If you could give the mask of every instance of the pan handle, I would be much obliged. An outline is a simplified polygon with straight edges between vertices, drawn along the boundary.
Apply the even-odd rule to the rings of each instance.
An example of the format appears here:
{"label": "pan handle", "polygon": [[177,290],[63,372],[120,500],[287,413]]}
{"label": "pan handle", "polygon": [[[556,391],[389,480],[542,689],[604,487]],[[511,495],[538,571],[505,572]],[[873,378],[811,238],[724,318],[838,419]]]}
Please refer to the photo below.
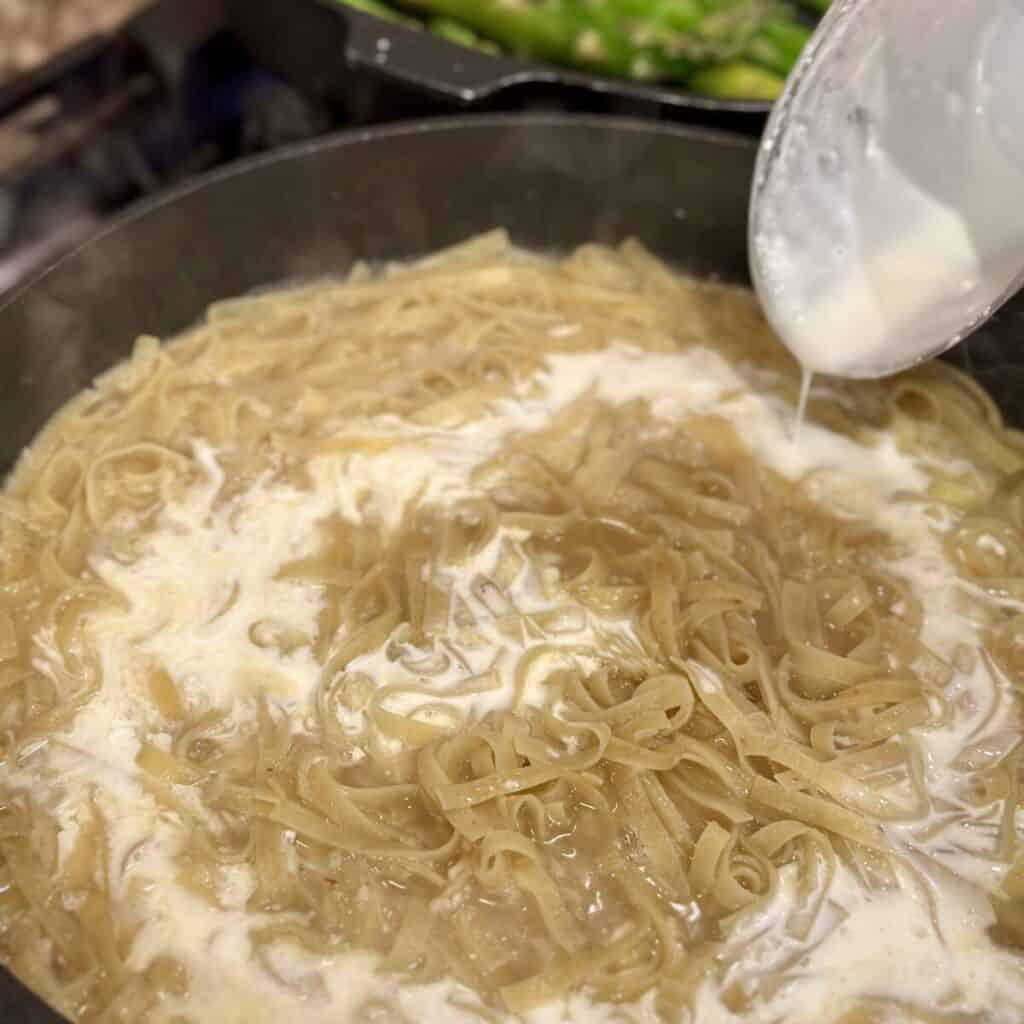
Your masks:
{"label": "pan handle", "polygon": [[228,23],[254,55],[265,65],[312,96],[323,99],[342,88],[347,71],[376,73],[457,107],[472,107],[506,88],[521,83],[560,82],[560,71],[509,58],[488,54],[449,42],[428,31],[392,23],[348,7],[339,0],[226,0]]}
{"label": "pan handle", "polygon": [[325,100],[344,95],[354,76],[362,82],[383,81],[402,85],[407,93],[434,101],[437,107],[451,111],[502,107],[512,92],[517,106],[526,98],[542,104],[555,100],[557,105],[625,114],[666,117],[758,135],[770,105],[759,101],[723,100],[696,95],[669,85],[610,79],[580,71],[525,61],[454,44],[428,31],[390,22],[351,8],[339,0],[225,0],[230,27],[259,61],[312,98]]}
{"label": "pan handle", "polygon": [[485,101],[504,89],[521,83],[558,82],[565,74],[558,70],[456,44],[440,37],[430,31],[387,22],[368,14],[347,8],[338,0],[312,0],[319,6],[332,9],[343,17],[348,26],[347,59],[353,67],[374,68],[417,89],[465,106]]}

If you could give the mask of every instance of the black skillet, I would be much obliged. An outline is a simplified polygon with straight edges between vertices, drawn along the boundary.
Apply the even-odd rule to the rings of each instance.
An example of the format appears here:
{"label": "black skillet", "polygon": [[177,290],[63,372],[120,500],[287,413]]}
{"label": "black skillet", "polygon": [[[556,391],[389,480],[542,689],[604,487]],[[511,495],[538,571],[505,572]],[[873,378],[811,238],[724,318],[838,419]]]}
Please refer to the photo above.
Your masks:
{"label": "black skillet", "polygon": [[[137,333],[171,334],[192,324],[211,301],[285,280],[341,272],[355,259],[398,259],[420,255],[498,225],[508,226],[517,242],[539,250],[563,250],[589,240],[615,242],[634,235],[667,259],[695,273],[740,282],[747,280],[746,215],[754,145],[735,137],[637,121],[533,115],[440,120],[340,136],[228,169],[138,208],[21,291],[0,310],[0,474],[59,406],[128,351]],[[1024,377],[1017,357],[1024,352],[1024,303],[1017,299],[954,355],[991,389],[1009,417],[1024,426]],[[0,1023],[59,1024],[57,1017],[0,969]]]}

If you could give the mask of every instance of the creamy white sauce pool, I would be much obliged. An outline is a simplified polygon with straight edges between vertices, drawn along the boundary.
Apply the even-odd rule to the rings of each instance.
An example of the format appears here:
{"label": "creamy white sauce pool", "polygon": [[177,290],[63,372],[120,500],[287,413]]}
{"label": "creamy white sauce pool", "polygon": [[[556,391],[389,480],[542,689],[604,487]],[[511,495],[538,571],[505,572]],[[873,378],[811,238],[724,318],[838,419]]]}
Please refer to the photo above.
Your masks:
{"label": "creamy white sauce pool", "polygon": [[[924,642],[948,660],[961,647],[976,648],[980,638],[957,604],[964,587],[945,556],[926,503],[892,503],[897,494],[923,494],[928,479],[923,467],[882,436],[866,447],[811,424],[794,443],[791,407],[750,391],[748,382],[716,354],[698,347],[672,355],[649,354],[622,343],[604,352],[550,356],[545,371],[522,384],[518,398],[497,401],[480,419],[444,430],[403,430],[401,443],[381,456],[322,456],[313,461],[309,492],[261,480],[226,508],[214,504],[222,480],[217,451],[197,447],[207,480],[166,511],[138,561],[128,567],[109,557],[93,559],[93,571],[127,598],[130,610],[98,617],[92,626],[103,639],[103,692],[80,712],[69,734],[38,753],[80,792],[93,783],[111,827],[111,873],[121,887],[142,880],[132,910],[141,925],[129,963],[140,970],[160,954],[174,955],[191,970],[194,1006],[203,1007],[204,1019],[229,1024],[277,1023],[298,1011],[307,1024],[339,1024],[374,995],[402,1010],[410,1020],[460,1023],[476,998],[454,983],[410,987],[374,972],[375,957],[361,952],[323,959],[287,946],[272,947],[268,962],[254,966],[249,931],[263,921],[243,908],[253,883],[242,865],[232,871],[215,909],[181,889],[172,863],[183,834],[135,781],[135,760],[143,738],[160,745],[139,690],[140,666],[155,659],[182,683],[191,707],[226,708],[240,722],[253,713],[256,696],[267,695],[290,715],[295,731],[303,731],[319,677],[308,644],[285,656],[253,643],[253,629],[276,628],[313,639],[322,599],[317,587],[274,577],[283,566],[315,549],[318,522],[331,514],[396,523],[412,498],[443,503],[473,493],[469,474],[514,432],[542,428],[574,399],[591,391],[608,400],[648,399],[655,415],[672,419],[710,412],[732,423],[760,461],[793,480],[814,473],[821,498],[843,513],[872,517],[911,551],[895,568],[910,580],[926,611]],[[896,829],[891,837],[931,856],[917,859],[925,884],[908,874],[894,892],[868,893],[841,869],[808,948],[796,952],[771,924],[793,892],[786,889],[735,942],[734,975],[769,969],[800,953],[784,984],[743,1018],[755,1024],[818,1024],[862,996],[893,997],[972,1013],[1024,1003],[1024,974],[1018,959],[993,947],[985,932],[993,918],[983,894],[956,881],[956,872],[993,891],[1006,868],[987,858],[931,847]],[[426,684],[414,665],[388,659],[384,646],[348,666],[396,689],[386,708],[415,716],[422,704],[450,702],[471,718],[512,705],[515,694],[510,666],[533,641],[510,638],[495,627],[496,611],[468,585],[475,576],[492,572],[503,547],[513,550],[523,536],[505,529],[461,573],[450,570],[452,590],[472,605],[490,648],[469,647]],[[958,753],[1005,727],[1010,707],[1005,685],[979,659],[953,681],[955,715],[947,726],[918,734],[930,789],[955,801]],[[587,669],[609,649],[624,657],[638,645],[627,623],[572,605],[552,569],[538,576],[523,571],[508,591],[520,610],[537,616],[556,608],[575,618],[571,644],[545,656],[579,660]],[[529,1015],[534,1024],[655,1022],[652,1000],[627,1008],[595,1005],[582,993]],[[737,1022],[709,982],[699,992],[697,1024]],[[60,805],[63,852],[73,846],[78,796]],[[55,650],[44,633],[36,641],[36,666],[59,673]],[[493,667],[490,688],[468,696],[446,692]],[[28,765],[22,781],[46,800],[45,782]],[[527,680],[521,702],[543,704],[545,694]],[[941,937],[929,925],[929,898],[941,912]],[[299,1005],[288,986],[305,980],[310,994]],[[1013,1013],[992,1010],[991,1022],[1011,1024]],[[394,434],[398,422],[381,417],[375,428]],[[157,1017],[171,1021],[181,1008],[169,1005]]]}

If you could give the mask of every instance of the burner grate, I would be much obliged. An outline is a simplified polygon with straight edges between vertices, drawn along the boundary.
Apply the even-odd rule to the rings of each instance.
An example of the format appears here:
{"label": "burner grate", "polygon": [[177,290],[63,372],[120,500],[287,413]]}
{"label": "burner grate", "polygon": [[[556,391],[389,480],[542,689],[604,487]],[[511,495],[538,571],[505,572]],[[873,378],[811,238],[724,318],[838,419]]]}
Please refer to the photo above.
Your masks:
{"label": "burner grate", "polygon": [[160,0],[110,36],[91,38],[34,71],[0,87],[0,296],[96,230],[106,219],[133,201],[242,155],[269,150],[322,133],[338,120],[258,64],[228,29],[217,4],[204,0]]}

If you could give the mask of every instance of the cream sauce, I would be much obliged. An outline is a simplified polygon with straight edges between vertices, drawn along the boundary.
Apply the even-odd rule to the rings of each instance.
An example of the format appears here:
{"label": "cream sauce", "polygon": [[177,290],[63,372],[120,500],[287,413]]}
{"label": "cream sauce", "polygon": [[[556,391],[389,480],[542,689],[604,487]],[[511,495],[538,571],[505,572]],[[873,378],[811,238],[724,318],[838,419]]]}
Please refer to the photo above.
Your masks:
{"label": "cream sauce", "polygon": [[782,229],[765,226],[757,240],[762,264],[761,295],[768,316],[802,366],[811,371],[840,376],[874,376],[909,365],[944,348],[963,325],[956,320],[956,309],[946,309],[951,297],[968,294],[977,287],[981,264],[961,215],[927,195],[880,155],[873,163],[874,188],[888,195],[884,208],[866,211],[886,218],[886,227],[872,226],[881,239],[872,241],[872,229],[857,225],[866,238],[854,234],[827,254],[818,253],[814,271],[809,273],[801,241],[792,242]]}

